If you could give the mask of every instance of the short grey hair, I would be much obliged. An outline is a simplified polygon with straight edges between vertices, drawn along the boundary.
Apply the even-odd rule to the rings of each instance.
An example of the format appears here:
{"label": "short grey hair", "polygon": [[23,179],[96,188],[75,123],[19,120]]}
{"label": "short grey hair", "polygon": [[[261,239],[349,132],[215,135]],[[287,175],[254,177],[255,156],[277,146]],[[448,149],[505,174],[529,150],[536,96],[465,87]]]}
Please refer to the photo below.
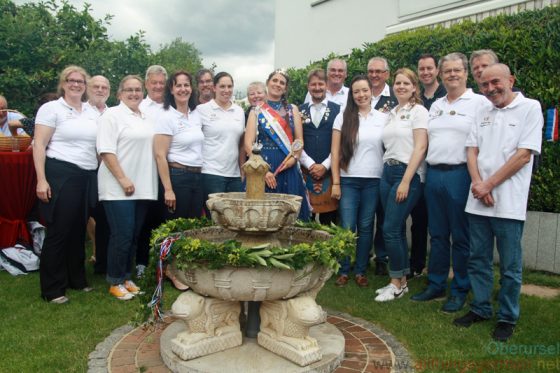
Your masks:
{"label": "short grey hair", "polygon": [[265,83],[264,83],[260,81],[253,81],[255,82],[251,82],[247,87],[247,95],[249,92],[250,88],[261,88],[265,93],[266,95],[267,91],[266,87]]}
{"label": "short grey hair", "polygon": [[327,65],[327,71],[332,65],[332,63],[337,62],[341,62],[343,65],[345,70],[347,70],[347,64],[345,60],[338,58],[334,58],[329,61]]}
{"label": "short grey hair", "polygon": [[493,59],[492,64],[499,63],[499,59],[495,52],[493,50],[489,49],[481,49],[479,50],[473,51],[470,56],[469,63],[472,66],[474,59],[478,58],[482,56],[487,55],[491,57]]}
{"label": "short grey hair", "polygon": [[458,52],[454,52],[446,55],[440,59],[438,64],[438,68],[441,73],[442,69],[443,63],[450,61],[457,61],[457,60],[461,61],[465,70],[468,71],[468,62],[467,57],[462,53]]}
{"label": "short grey hair", "polygon": [[146,71],[145,78],[146,82],[148,80],[150,75],[155,74],[162,74],[164,75],[166,80],[167,80],[168,76],[166,69],[163,66],[159,65],[152,65],[148,67]]}
{"label": "short grey hair", "polygon": [[380,61],[384,64],[385,68],[389,73],[390,69],[387,59],[383,58],[385,57],[375,56],[377,57],[374,57],[369,60],[367,65],[369,66],[372,62],[376,61]]}

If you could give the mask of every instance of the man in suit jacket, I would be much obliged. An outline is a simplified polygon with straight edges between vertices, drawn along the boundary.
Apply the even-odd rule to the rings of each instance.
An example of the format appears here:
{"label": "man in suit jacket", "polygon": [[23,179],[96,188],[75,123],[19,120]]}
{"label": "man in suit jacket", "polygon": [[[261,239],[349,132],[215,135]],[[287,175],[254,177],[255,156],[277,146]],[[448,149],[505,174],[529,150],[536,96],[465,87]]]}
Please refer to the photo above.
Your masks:
{"label": "man in suit jacket", "polygon": [[386,83],[390,75],[390,69],[387,60],[382,57],[374,57],[369,60],[367,67],[367,75],[372,85],[373,90],[372,107],[377,110],[388,113],[393,107],[397,105],[397,100],[391,87]]}
{"label": "man in suit jacket", "polygon": [[300,161],[303,168],[305,181],[314,213],[319,213],[319,219],[322,224],[329,224],[336,221],[338,203],[336,199],[331,198],[331,183],[330,168],[331,160],[330,153],[332,137],[332,128],[335,118],[341,111],[340,105],[326,98],[327,82],[325,71],[321,69],[314,69],[308,73],[308,91],[311,97],[311,101],[300,106],[300,110],[302,117],[304,144],[304,150]]}

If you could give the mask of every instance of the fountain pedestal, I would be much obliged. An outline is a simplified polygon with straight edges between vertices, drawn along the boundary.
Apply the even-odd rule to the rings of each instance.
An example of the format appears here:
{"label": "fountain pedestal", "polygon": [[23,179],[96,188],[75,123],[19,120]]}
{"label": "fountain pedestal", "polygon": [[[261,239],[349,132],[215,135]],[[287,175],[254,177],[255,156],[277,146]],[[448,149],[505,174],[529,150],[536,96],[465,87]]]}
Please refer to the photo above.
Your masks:
{"label": "fountain pedestal", "polygon": [[[172,307],[173,314],[184,322],[183,330],[170,340],[171,351],[182,359],[187,360],[238,347],[243,343],[239,325],[240,301],[262,301],[260,308],[260,331],[257,336],[257,343],[262,347],[300,366],[308,366],[323,359],[322,349],[309,332],[311,327],[325,322],[326,314],[315,301],[316,295],[333,273],[331,269],[313,264],[299,270],[260,267],[256,268],[227,267],[215,270],[201,268],[179,271],[172,263],[171,270],[179,280],[188,285],[194,291],[181,294]],[[325,232],[291,227],[297,218],[302,200],[300,196],[281,194],[264,194],[264,175],[269,168],[258,154],[253,154],[244,167],[247,177],[247,193],[219,193],[210,195],[207,204],[212,216],[212,220],[220,226],[188,231],[187,236],[219,242],[234,239],[246,247],[265,245],[272,247],[330,239],[330,235]],[[164,350],[162,342],[162,357],[169,352]]]}

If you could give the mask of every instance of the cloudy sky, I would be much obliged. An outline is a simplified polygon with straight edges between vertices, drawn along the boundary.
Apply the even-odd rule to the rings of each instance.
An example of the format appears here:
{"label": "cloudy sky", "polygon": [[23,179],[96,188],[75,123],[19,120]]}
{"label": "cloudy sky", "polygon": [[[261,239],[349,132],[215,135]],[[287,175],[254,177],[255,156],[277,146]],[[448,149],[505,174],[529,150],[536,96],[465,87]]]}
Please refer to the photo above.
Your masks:
{"label": "cloudy sky", "polygon": [[[214,62],[217,66],[216,71],[228,71],[234,78],[236,89],[244,91],[249,83],[255,80],[264,80],[274,68],[274,0],[166,0],[162,1],[150,0],[99,0],[91,1],[69,0],[78,10],[82,10],[84,2],[91,3],[92,15],[95,19],[102,19],[107,13],[114,16],[108,28],[109,36],[116,40],[123,40],[140,30],[144,30],[146,40],[151,46],[153,51],[157,51],[161,44],[169,43],[177,37],[182,37],[183,41],[192,42],[201,53],[203,58],[203,65],[208,67]],[[14,0],[16,4],[34,1]]]}

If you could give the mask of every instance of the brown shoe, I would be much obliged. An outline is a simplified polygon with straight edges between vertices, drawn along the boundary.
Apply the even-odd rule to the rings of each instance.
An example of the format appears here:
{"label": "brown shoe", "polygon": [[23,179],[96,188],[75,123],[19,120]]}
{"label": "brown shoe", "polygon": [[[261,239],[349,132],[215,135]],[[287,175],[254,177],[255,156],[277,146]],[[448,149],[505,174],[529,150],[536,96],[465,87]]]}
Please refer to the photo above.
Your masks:
{"label": "brown shoe", "polygon": [[346,286],[349,280],[349,279],[348,275],[340,275],[335,282],[335,285],[339,287],[341,287]]}
{"label": "brown shoe", "polygon": [[369,283],[367,277],[364,275],[356,275],[355,277],[355,281],[358,286],[361,287],[367,287]]}

